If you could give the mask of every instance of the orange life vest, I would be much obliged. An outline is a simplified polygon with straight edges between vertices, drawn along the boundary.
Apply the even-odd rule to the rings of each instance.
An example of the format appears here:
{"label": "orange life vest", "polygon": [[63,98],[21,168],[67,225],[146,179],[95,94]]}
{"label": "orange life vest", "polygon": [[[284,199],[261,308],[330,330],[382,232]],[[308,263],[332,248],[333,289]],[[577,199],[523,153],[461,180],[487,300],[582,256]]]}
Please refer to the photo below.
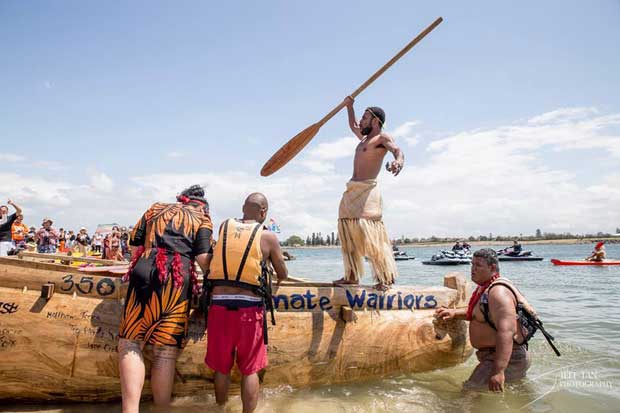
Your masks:
{"label": "orange life vest", "polygon": [[208,281],[214,281],[214,285],[227,285],[243,287],[260,287],[263,267],[263,256],[260,244],[263,227],[261,223],[245,223],[232,219],[227,219],[221,227],[218,241],[215,247],[208,277]]}

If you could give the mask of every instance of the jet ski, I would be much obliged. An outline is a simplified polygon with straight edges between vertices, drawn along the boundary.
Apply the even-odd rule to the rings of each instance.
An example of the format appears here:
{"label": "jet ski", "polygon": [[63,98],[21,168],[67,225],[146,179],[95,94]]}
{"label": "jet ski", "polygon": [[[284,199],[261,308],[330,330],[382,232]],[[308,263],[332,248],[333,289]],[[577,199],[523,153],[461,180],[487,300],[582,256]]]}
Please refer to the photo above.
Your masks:
{"label": "jet ski", "polygon": [[501,261],[541,261],[545,259],[543,257],[531,256],[498,256],[498,260]]}
{"label": "jet ski", "polygon": [[532,255],[532,251],[523,251],[518,254],[511,253],[506,251],[510,248],[502,250],[497,251],[499,261],[541,261],[545,258]]}
{"label": "jet ski", "polygon": [[451,251],[443,250],[438,254],[433,255],[430,260],[422,261],[422,264],[429,265],[454,265],[471,264],[472,255],[469,250]]}
{"label": "jet ski", "polygon": [[393,254],[395,261],[401,261],[412,260],[416,258],[414,256],[410,256],[404,251],[399,250],[397,247],[393,247]]}

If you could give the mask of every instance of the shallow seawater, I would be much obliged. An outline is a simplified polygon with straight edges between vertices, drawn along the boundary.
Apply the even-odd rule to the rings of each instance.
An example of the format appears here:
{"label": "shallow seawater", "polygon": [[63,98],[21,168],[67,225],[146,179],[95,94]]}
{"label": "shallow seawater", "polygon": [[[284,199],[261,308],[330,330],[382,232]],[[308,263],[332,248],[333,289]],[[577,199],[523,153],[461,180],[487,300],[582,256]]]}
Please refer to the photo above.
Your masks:
{"label": "shallow seawater", "polygon": [[[452,368],[345,385],[329,385],[305,389],[294,389],[288,386],[262,389],[259,412],[460,412],[620,412],[620,315],[617,305],[620,294],[620,267],[554,267],[548,258],[578,259],[588,255],[593,246],[588,245],[537,245],[532,248],[536,254],[546,258],[541,262],[501,263],[501,273],[514,281],[538,311],[548,331],[554,336],[562,356],[557,358],[539,332],[529,345],[533,360],[526,381],[509,386],[503,394],[491,394],[487,392],[463,392],[460,387],[475,365],[475,356],[463,364]],[[297,259],[288,263],[291,275],[317,281],[330,281],[341,277],[342,265],[339,249],[290,249]],[[437,249],[428,247],[403,248],[417,260],[397,262],[400,271],[399,284],[427,286],[442,285],[444,275],[451,271],[459,271],[469,276],[469,266],[447,267],[423,266],[420,260],[429,258]],[[0,412],[31,412],[96,413],[120,411],[120,403],[101,404],[31,405],[0,405]],[[226,408],[218,409],[211,394],[187,398],[177,398],[167,412],[203,412],[207,411],[242,412],[239,396],[232,396]],[[620,258],[620,245],[608,245],[608,257]],[[158,412],[149,402],[144,402],[141,411]],[[369,270],[365,280],[370,283]]]}

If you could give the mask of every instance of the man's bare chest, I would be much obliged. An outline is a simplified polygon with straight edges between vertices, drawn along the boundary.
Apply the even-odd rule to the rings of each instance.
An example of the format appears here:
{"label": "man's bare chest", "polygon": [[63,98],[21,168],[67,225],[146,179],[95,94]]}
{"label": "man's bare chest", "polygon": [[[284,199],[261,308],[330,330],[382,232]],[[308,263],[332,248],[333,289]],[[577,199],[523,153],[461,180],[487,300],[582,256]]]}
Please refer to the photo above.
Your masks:
{"label": "man's bare chest", "polygon": [[386,154],[386,150],[384,146],[375,141],[370,141],[366,142],[360,142],[356,148],[356,156],[373,157],[382,157]]}
{"label": "man's bare chest", "polygon": [[473,320],[483,324],[487,324],[487,323],[480,307],[480,306],[479,302],[475,307],[473,312],[472,314],[472,318]]}

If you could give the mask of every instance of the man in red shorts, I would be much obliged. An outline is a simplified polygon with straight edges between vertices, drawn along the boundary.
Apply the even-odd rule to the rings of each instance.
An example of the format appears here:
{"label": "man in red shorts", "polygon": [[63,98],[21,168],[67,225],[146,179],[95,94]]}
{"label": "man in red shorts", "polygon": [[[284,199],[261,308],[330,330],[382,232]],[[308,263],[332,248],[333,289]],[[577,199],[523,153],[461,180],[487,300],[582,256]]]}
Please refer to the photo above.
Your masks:
{"label": "man in red shorts", "polygon": [[267,366],[265,306],[271,298],[265,294],[266,286],[266,269],[270,262],[277,273],[278,284],[287,277],[287,270],[277,237],[273,232],[267,231],[263,224],[267,216],[268,204],[264,194],[253,193],[246,198],[243,208],[243,219],[227,219],[220,225],[219,238],[214,250],[205,287],[210,291],[210,306],[208,312],[206,365],[215,371],[215,392],[217,404],[223,405],[227,400],[230,375],[235,359],[242,376],[241,393],[244,413],[253,412],[258,403],[259,379],[257,373]]}

